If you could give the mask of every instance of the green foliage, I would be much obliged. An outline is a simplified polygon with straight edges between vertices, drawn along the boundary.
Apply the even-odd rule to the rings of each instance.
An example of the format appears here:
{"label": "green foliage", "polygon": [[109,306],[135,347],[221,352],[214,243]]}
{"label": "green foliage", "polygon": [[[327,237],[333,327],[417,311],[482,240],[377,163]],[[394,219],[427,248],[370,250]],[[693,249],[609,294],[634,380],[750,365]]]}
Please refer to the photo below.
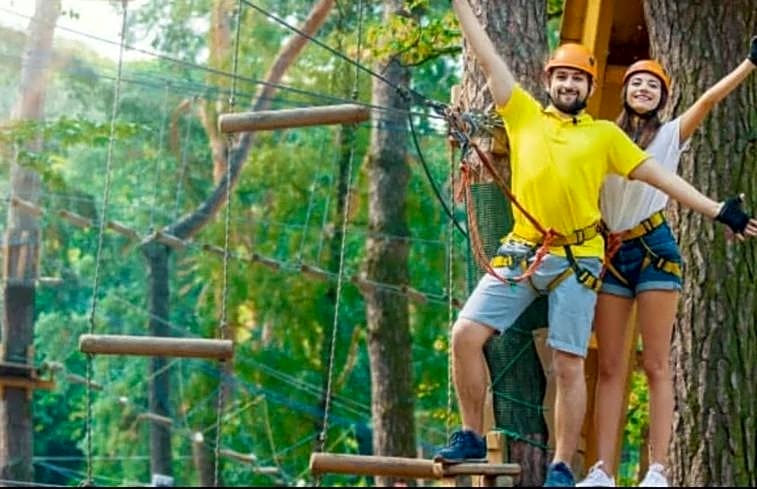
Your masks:
{"label": "green foliage", "polygon": [[[460,35],[456,19],[447,2],[432,2],[428,0],[414,0],[406,3],[404,9],[391,16],[388,21],[371,25],[367,33],[367,45],[371,47],[372,56],[377,59],[396,57],[406,66],[417,66],[443,56],[454,56],[460,52]],[[438,5],[432,8],[433,3],[446,5],[441,13]]]}
{"label": "green foliage", "polygon": [[619,470],[619,484],[626,486],[634,486],[638,480],[638,468],[642,450],[648,434],[649,418],[649,395],[646,375],[637,368],[632,374],[626,423],[624,430],[624,441],[621,464]]}

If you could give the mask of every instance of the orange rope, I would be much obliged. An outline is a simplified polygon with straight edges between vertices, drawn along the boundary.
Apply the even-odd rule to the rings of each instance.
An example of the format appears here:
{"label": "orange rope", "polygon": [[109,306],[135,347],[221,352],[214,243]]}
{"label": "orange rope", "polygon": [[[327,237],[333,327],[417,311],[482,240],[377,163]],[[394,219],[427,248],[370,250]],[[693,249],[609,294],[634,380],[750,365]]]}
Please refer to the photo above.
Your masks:
{"label": "orange rope", "polygon": [[517,200],[503,180],[495,171],[489,159],[478,146],[471,142],[471,144],[500,189],[516,208],[521,211],[524,215],[537,229],[543,236],[543,240],[534,255],[534,260],[522,274],[516,277],[508,278],[499,275],[491,265],[484,252],[475,216],[475,207],[470,190],[471,186],[470,167],[464,160],[461,166],[461,185],[458,189],[457,199],[460,200],[460,194],[464,193],[468,215],[469,234],[475,260],[482,269],[505,284],[511,284],[525,280],[532,276],[548,254],[550,245],[554,240],[563,236],[552,229],[547,230],[531,215],[525,209]]}

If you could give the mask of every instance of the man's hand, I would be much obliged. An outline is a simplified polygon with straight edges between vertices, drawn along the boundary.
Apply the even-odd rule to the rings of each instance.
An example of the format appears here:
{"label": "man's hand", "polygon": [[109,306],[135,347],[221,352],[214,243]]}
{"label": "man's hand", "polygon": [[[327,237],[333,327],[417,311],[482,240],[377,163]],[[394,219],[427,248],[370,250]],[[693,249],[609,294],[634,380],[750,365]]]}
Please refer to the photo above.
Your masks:
{"label": "man's hand", "polygon": [[715,220],[727,225],[733,232],[739,240],[743,240],[745,236],[753,236],[757,235],[757,220],[750,218],[742,209],[744,193],[737,196],[727,199],[722,205],[718,214],[715,218]]}
{"label": "man's hand", "polygon": [[757,36],[753,36],[751,40],[751,46],[750,53],[748,57],[748,58],[753,64],[757,66]]}

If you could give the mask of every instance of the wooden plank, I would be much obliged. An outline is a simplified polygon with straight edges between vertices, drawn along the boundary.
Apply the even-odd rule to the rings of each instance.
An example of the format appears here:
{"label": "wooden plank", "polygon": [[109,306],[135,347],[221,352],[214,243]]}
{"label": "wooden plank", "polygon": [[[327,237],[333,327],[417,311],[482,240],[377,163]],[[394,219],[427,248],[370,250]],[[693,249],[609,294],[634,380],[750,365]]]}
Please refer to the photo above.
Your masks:
{"label": "wooden plank", "polygon": [[227,360],[233,356],[233,344],[231,340],[224,340],[144,336],[106,335],[98,335],[86,334],[79,337],[79,346],[81,352],[94,354],[104,354],[150,356],[201,358]]}
{"label": "wooden plank", "polygon": [[31,215],[35,217],[39,217],[43,215],[45,211],[38,206],[32,202],[26,200],[16,196],[12,196],[10,200],[13,207],[17,209],[21,209]]}
{"label": "wooden plank", "polygon": [[186,247],[186,242],[175,236],[165,233],[161,231],[157,231],[150,237],[153,239],[174,249],[180,250]]}
{"label": "wooden plank", "polygon": [[53,380],[39,379],[34,379],[19,377],[0,376],[0,387],[5,388],[10,387],[30,390],[37,389],[51,390],[55,387],[55,383]]}
{"label": "wooden plank", "polygon": [[275,110],[227,114],[222,114],[219,118],[219,130],[224,133],[231,133],[270,130],[318,125],[354,123],[367,121],[370,117],[370,108],[356,104],[340,104],[342,105],[321,106],[291,109]]}
{"label": "wooden plank", "polygon": [[612,27],[614,0],[587,0],[582,38],[582,43],[592,51],[596,60],[598,77],[595,81],[596,87],[595,94],[588,100],[587,111],[595,117],[608,116],[604,114],[598,114],[605,94],[604,86],[605,70],[609,49],[609,45]]}
{"label": "wooden plank", "polygon": [[447,479],[459,476],[479,475],[488,477],[507,476],[518,476],[521,471],[519,464],[505,463],[494,464],[490,463],[476,463],[444,464],[425,459],[415,459],[411,458],[323,453],[312,453],[310,461],[310,469],[313,474],[333,473],[426,479]]}
{"label": "wooden plank", "polygon": [[65,377],[68,382],[78,384],[85,385],[85,386],[89,384],[89,387],[94,390],[100,391],[104,389],[101,384],[91,381],[88,383],[86,378],[82,376],[76,374],[69,373]]}
{"label": "wooden plank", "polygon": [[443,466],[443,475],[446,476],[472,475],[499,476],[503,475],[512,476],[520,475],[521,469],[519,464],[511,463],[502,463],[498,464],[484,463],[462,463],[458,464],[448,465]]}
{"label": "wooden plank", "polygon": [[113,220],[110,220],[106,222],[106,227],[130,239],[135,240],[139,238],[139,233],[135,230],[125,225]]}
{"label": "wooden plank", "polygon": [[169,427],[173,425],[173,421],[171,418],[154,413],[150,412],[141,413],[137,416],[137,420],[148,420],[164,426],[168,426]]}
{"label": "wooden plank", "polygon": [[432,460],[395,457],[321,453],[317,452],[311,455],[309,467],[312,474],[333,473],[413,478],[428,479],[437,479],[443,477],[442,464],[435,464]]}
{"label": "wooden plank", "polygon": [[59,216],[65,219],[74,225],[81,228],[86,229],[92,224],[92,220],[71,211],[63,209],[58,212]]}
{"label": "wooden plank", "polygon": [[254,454],[246,454],[242,453],[229,449],[220,449],[220,455],[224,457],[230,458],[245,463],[256,464],[258,460]]}
{"label": "wooden plank", "polygon": [[60,277],[38,277],[35,284],[42,286],[59,286],[63,284],[63,279]]}

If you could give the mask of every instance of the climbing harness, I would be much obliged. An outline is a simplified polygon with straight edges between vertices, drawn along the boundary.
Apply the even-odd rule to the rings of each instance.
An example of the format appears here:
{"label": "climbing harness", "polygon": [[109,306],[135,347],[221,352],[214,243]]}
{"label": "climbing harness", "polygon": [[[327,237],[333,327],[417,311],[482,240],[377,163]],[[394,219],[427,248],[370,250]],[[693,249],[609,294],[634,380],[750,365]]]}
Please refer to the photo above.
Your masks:
{"label": "climbing harness", "polygon": [[[501,123],[490,115],[484,116],[468,113],[461,113],[446,106],[440,112],[448,122],[450,136],[457,142],[461,149],[461,180],[459,189],[458,200],[464,197],[468,211],[468,229],[474,256],[480,267],[503,283],[512,285],[527,279],[532,284],[530,279],[549,252],[550,247],[562,247],[571,266],[550,284],[547,291],[551,291],[568,276],[574,273],[579,282],[596,292],[601,286],[601,280],[577,262],[571,248],[597,237],[599,223],[593,223],[566,236],[552,229],[546,229],[520,204],[502,177],[495,169],[487,154],[472,140],[472,135],[481,132],[491,132],[494,126]],[[529,253],[521,257],[509,257],[504,251],[490,260],[485,256],[481,239],[475,219],[475,210],[471,194],[472,166],[468,160],[473,150],[495,184],[509,201],[534,227],[543,237],[532,247]],[[501,276],[494,268],[512,265],[514,260],[522,268],[522,274],[514,278]],[[518,240],[513,234],[510,238]]]}
{"label": "climbing harness", "polygon": [[682,277],[682,269],[680,264],[660,256],[653,251],[645,241],[644,237],[661,226],[666,222],[664,212],[660,210],[630,229],[617,233],[611,233],[603,222],[599,227],[606,240],[606,248],[605,261],[602,274],[609,272],[623,284],[629,286],[629,281],[617,269],[612,263],[612,259],[619,249],[621,245],[637,238],[645,251],[645,256],[641,265],[641,271],[651,265],[657,269],[668,273],[680,278]]}

